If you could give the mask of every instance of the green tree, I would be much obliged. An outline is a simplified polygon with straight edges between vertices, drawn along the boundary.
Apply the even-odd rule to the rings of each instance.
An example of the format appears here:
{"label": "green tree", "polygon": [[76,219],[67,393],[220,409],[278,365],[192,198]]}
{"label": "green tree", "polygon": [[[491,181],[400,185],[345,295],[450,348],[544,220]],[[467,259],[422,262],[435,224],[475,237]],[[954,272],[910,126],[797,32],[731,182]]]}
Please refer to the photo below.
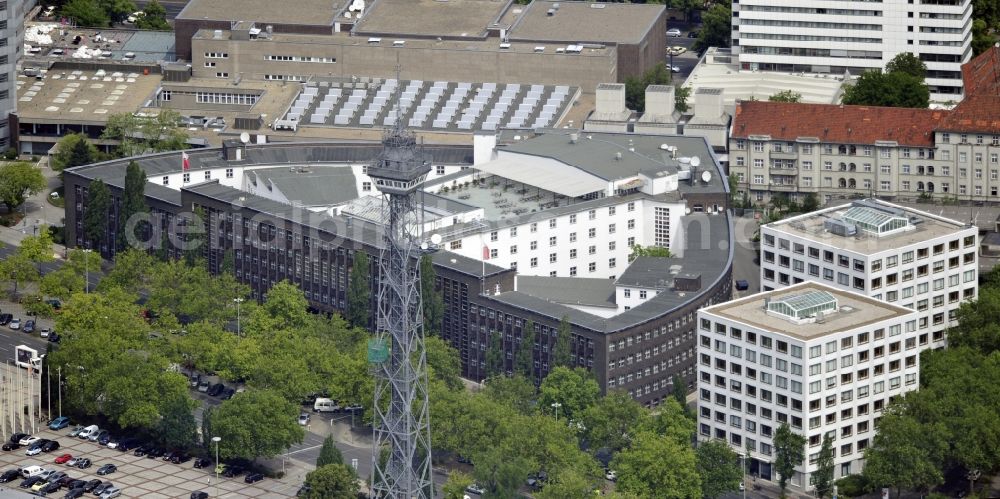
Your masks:
{"label": "green tree", "polygon": [[897,499],[903,489],[926,490],[935,485],[943,483],[942,458],[948,446],[942,423],[925,424],[901,413],[897,408],[890,406],[890,409],[883,413],[871,446],[865,450],[865,464],[863,475],[868,482],[877,487],[892,487],[897,489]]}
{"label": "green tree", "polygon": [[99,5],[112,23],[120,23],[126,19],[132,12],[136,11],[136,5],[130,0],[98,0]]}
{"label": "green tree", "polygon": [[666,398],[656,413],[642,420],[637,432],[645,431],[670,438],[681,445],[690,445],[695,431],[695,421],[686,413],[685,409],[672,398]]}
{"label": "green tree", "polygon": [[908,52],[904,52],[898,54],[885,65],[885,73],[893,73],[900,72],[921,79],[925,78],[927,69],[925,63],[912,53]]}
{"label": "green tree", "polygon": [[[971,45],[972,46],[974,55],[978,55],[990,49],[996,41],[990,31],[988,23],[983,19],[977,19],[973,18],[972,31],[973,37]],[[978,9],[974,8],[974,12],[978,13]]]}
{"label": "green tree", "polygon": [[197,425],[192,412],[198,404],[185,393],[171,398],[165,401],[161,409],[162,417],[156,427],[156,439],[166,447],[177,449],[188,449],[196,444],[197,430]]}
{"label": "green tree", "polygon": [[482,392],[485,397],[499,404],[512,409],[522,415],[530,415],[535,413],[535,402],[537,391],[532,379],[516,373],[510,377],[501,376],[488,379]]}
{"label": "green tree", "polygon": [[520,341],[517,346],[514,362],[514,372],[522,375],[530,379],[534,379],[534,345],[535,341],[534,322],[529,319],[524,322]]}
{"label": "green tree", "polygon": [[817,461],[817,468],[813,475],[813,483],[815,487],[816,495],[821,499],[828,497],[832,492],[833,488],[834,468],[832,441],[828,435],[824,434],[822,445]]}
{"label": "green tree", "polygon": [[304,430],[297,423],[298,407],[276,392],[265,390],[248,390],[225,401],[215,409],[211,415],[211,429],[214,436],[221,437],[219,452],[222,459],[240,457],[253,459],[259,457],[269,458],[278,454],[293,444],[301,442],[304,437]]}
{"label": "green tree", "polygon": [[720,4],[714,4],[709,10],[702,15],[702,25],[697,39],[692,48],[697,51],[705,50],[710,47],[729,47],[732,37],[732,13],[728,5]]}
{"label": "green tree", "polygon": [[[119,226],[128,227],[136,215],[148,213],[148,207],[146,203],[145,190],[147,179],[146,174],[135,161],[130,161],[126,168],[121,210],[119,218]],[[128,234],[124,231],[119,230],[118,249],[124,248],[134,234]],[[146,227],[144,223],[140,230],[145,231]]]}
{"label": "green tree", "polygon": [[0,200],[8,207],[8,211],[13,211],[24,203],[27,197],[41,191],[48,186],[44,176],[39,169],[30,163],[17,161],[4,164],[0,167]]}
{"label": "green tree", "polygon": [[575,469],[571,468],[563,470],[549,479],[542,490],[534,494],[535,499],[552,499],[581,498],[594,495],[596,480],[588,476]]}
{"label": "green tree", "polygon": [[708,441],[700,443],[696,450],[697,470],[701,479],[702,497],[710,499],[715,499],[728,492],[736,491],[743,478],[743,471],[738,463],[738,456],[724,440],[713,439]]}
{"label": "green tree", "polygon": [[60,171],[67,168],[89,164],[95,162],[99,155],[97,148],[90,142],[86,136],[81,133],[71,133],[62,137],[56,145],[50,161],[50,166],[53,170]]}
{"label": "green tree", "polygon": [[776,102],[797,103],[801,101],[802,95],[799,93],[792,90],[784,90],[771,95],[767,101]]}
{"label": "green tree", "polygon": [[802,211],[805,213],[809,213],[815,211],[820,208],[818,197],[813,193],[807,193],[803,200],[802,205]]}
{"label": "green tree", "polygon": [[672,396],[683,409],[686,414],[688,410],[687,401],[687,386],[680,375],[674,375],[671,381],[672,387]]}
{"label": "green tree", "polygon": [[650,433],[639,433],[631,447],[618,453],[611,463],[611,468],[617,470],[618,478],[616,488],[621,492],[634,494],[639,497],[650,497],[686,499],[700,497],[702,493],[701,480],[697,472],[696,457],[690,446],[679,443],[670,438]]}
{"label": "green tree", "polygon": [[107,231],[109,213],[112,203],[112,199],[110,191],[101,179],[97,179],[88,185],[88,199],[83,218],[84,232],[93,247],[100,248],[106,237]]}
{"label": "green tree", "polygon": [[842,97],[842,103],[852,105],[862,105],[915,108],[926,108],[929,103],[929,90],[923,79],[902,71],[884,73],[877,70],[863,72],[854,84],[846,87]]}
{"label": "green tree", "polygon": [[662,61],[650,68],[640,76],[630,76],[625,78],[626,92],[626,106],[631,109],[641,112],[645,111],[645,89],[650,85],[664,85],[669,84],[672,80],[672,76],[670,71]]}
{"label": "green tree", "polygon": [[473,478],[469,475],[463,472],[455,470],[450,472],[447,480],[442,489],[443,499],[464,499],[466,496],[465,489],[473,483]]}
{"label": "green tree", "polygon": [[444,306],[442,294],[436,288],[436,274],[433,263],[430,255],[423,255],[420,261],[420,274],[422,309],[423,315],[424,332],[425,336],[431,336],[440,333],[444,311]]}
{"label": "green tree", "polygon": [[689,111],[688,99],[690,98],[691,92],[691,87],[678,86],[675,90],[675,109],[681,113]]}
{"label": "green tree", "polygon": [[166,9],[156,0],[151,0],[146,6],[143,11],[144,15],[137,18],[134,25],[139,29],[166,31],[172,29],[166,19]]}
{"label": "green tree", "polygon": [[455,390],[459,390],[463,389],[464,385],[461,379],[461,362],[457,351],[453,348],[444,340],[439,337],[430,337],[425,339],[426,362],[430,369],[432,378],[439,380],[445,384],[449,389]]}
{"label": "green tree", "polygon": [[505,365],[502,333],[495,331],[490,331],[490,343],[485,355],[487,377],[499,376],[505,374]]}
{"label": "green tree", "polygon": [[85,279],[89,270],[100,271],[102,261],[100,255],[96,252],[73,249],[68,251],[66,262],[55,270],[46,273],[41,279],[39,290],[47,296],[69,299],[74,293],[85,292]]}
{"label": "green tree", "polygon": [[33,282],[39,279],[39,274],[37,268],[34,263],[23,254],[19,252],[15,253],[0,261],[0,275],[6,281],[10,282],[12,287],[11,291],[12,295],[17,296],[19,284],[27,282]]}
{"label": "green tree", "polygon": [[805,438],[802,436],[791,431],[790,427],[783,423],[777,429],[773,440],[775,457],[775,470],[779,475],[779,486],[783,497],[789,479],[794,475],[795,467],[800,465],[804,459]]}
{"label": "green tree", "polygon": [[78,26],[93,27],[107,27],[109,24],[109,19],[104,11],[96,0],[69,0],[61,9],[62,15],[73,20]]}
{"label": "green tree", "polygon": [[[148,153],[175,151],[187,148],[187,141],[189,137],[178,112],[167,109],[162,109],[154,116],[138,116],[131,112],[120,113],[109,116],[104,130],[101,135],[103,139],[119,141],[114,154],[119,157],[130,157]],[[179,165],[180,160],[178,156],[177,160]]]}
{"label": "green tree", "polygon": [[148,253],[138,249],[128,249],[115,254],[115,264],[99,283],[98,290],[105,290],[112,287],[118,288],[130,293],[137,294],[140,289],[146,289],[154,264],[154,258]]}
{"label": "green tree", "polygon": [[321,468],[327,465],[334,464],[344,464],[343,456],[340,450],[336,446],[332,435],[328,435],[324,440],[316,461],[316,469]]}
{"label": "green tree", "polygon": [[558,326],[556,340],[552,350],[551,366],[572,367],[575,363],[571,347],[572,335],[572,329],[570,324],[568,315],[563,315]]}
{"label": "green tree", "polygon": [[[592,406],[597,402],[600,395],[600,388],[590,372],[583,368],[554,367],[540,384],[539,403],[540,410],[555,413],[568,419],[575,419],[581,416],[586,409]],[[553,404],[561,404],[555,408]]]}
{"label": "green tree", "polygon": [[353,327],[367,328],[371,317],[370,302],[370,286],[369,259],[367,254],[362,251],[355,251],[354,258],[347,293],[347,308],[345,317]]}
{"label": "green tree", "polygon": [[359,488],[357,478],[351,469],[342,464],[329,464],[306,474],[305,484],[308,490],[303,497],[310,499],[354,499],[358,496]]}
{"label": "green tree", "polygon": [[673,256],[669,248],[658,246],[650,246],[644,247],[638,244],[632,246],[632,251],[628,258],[630,262],[639,257],[668,258]]}
{"label": "green tree", "polygon": [[589,407],[584,410],[582,419],[585,429],[585,434],[592,449],[606,448],[614,453],[628,447],[632,440],[633,433],[641,420],[648,416],[646,410],[624,391],[618,390],[613,390]]}
{"label": "green tree", "polygon": [[204,208],[200,205],[195,207],[190,217],[185,220],[184,232],[183,251],[184,257],[188,264],[194,265],[198,259],[202,258],[206,249],[206,230],[207,217]]}

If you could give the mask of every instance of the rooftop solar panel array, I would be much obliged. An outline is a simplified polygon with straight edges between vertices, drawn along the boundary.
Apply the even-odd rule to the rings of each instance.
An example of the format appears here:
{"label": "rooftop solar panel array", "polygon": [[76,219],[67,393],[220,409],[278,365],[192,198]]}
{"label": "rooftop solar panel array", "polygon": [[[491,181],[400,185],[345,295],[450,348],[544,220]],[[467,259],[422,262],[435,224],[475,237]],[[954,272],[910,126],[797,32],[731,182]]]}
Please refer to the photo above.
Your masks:
{"label": "rooftop solar panel array", "polygon": [[541,128],[554,126],[580,90],[576,87],[562,86],[455,82],[387,79],[370,83],[335,83],[322,81],[305,83],[284,116],[282,122],[305,126],[380,127],[393,125],[398,117],[410,128],[449,131],[495,130],[499,128]]}

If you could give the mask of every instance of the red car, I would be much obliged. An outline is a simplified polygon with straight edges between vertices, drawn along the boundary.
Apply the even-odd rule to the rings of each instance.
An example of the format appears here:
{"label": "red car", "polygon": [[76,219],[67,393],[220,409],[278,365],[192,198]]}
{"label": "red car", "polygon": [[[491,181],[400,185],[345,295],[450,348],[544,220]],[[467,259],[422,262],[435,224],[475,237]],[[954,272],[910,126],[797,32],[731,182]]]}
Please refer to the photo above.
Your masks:
{"label": "red car", "polygon": [[67,454],[60,455],[60,456],[56,458],[54,462],[57,464],[64,464],[70,460],[71,458],[72,460],[72,455],[71,455],[67,453]]}

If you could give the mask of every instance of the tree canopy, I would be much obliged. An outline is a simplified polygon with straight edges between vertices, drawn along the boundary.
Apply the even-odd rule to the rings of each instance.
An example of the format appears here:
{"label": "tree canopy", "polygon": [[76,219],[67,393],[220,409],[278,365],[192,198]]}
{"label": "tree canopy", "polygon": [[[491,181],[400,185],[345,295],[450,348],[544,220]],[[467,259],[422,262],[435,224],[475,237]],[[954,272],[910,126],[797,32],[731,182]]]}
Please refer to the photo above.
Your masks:
{"label": "tree canopy", "polygon": [[358,496],[359,486],[357,479],[352,470],[343,464],[328,464],[308,473],[305,482],[307,489],[303,497],[310,499],[354,499]]}
{"label": "tree canopy", "polygon": [[795,467],[803,463],[806,441],[804,437],[792,431],[788,425],[783,423],[779,426],[774,435],[773,441],[775,456],[774,468],[779,475],[779,486],[783,495],[790,478],[794,475]]}
{"label": "tree canopy", "polygon": [[842,97],[843,104],[917,108],[926,108],[929,103],[929,89],[924,80],[926,66],[911,53],[901,53],[887,63],[885,71],[872,70],[864,72],[853,85],[847,86]]}
{"label": "tree canopy", "polygon": [[636,440],[631,447],[618,453],[610,465],[618,472],[617,489],[623,492],[635,494],[640,497],[655,497],[685,499],[702,496],[702,478],[697,474],[695,451],[688,445],[682,444],[668,437],[648,432],[637,434]]}
{"label": "tree canopy", "polygon": [[708,499],[715,499],[726,493],[738,490],[739,484],[743,479],[744,475],[739,463],[739,458],[724,440],[713,439],[706,442],[701,442],[696,450],[697,467],[698,473],[701,478],[702,496]]}
{"label": "tree canopy", "polygon": [[300,409],[277,392],[266,390],[248,390],[225,401],[211,413],[211,429],[213,437],[220,437],[219,449],[220,457],[226,459],[235,457],[252,458],[261,457],[270,458],[280,453],[293,444],[301,442],[304,437],[304,431],[296,420]]}
{"label": "tree canopy", "polygon": [[187,149],[188,132],[183,128],[180,114],[176,111],[165,109],[161,109],[156,115],[148,116],[140,116],[131,112],[114,114],[109,116],[101,138],[120,141],[114,152],[117,157],[129,157],[147,153],[173,151]]}
{"label": "tree canopy", "polygon": [[61,138],[57,144],[50,160],[50,167],[54,170],[60,171],[67,168],[93,163],[99,158],[99,153],[96,147],[89,140],[86,136],[81,133],[69,133]]}
{"label": "tree canopy", "polygon": [[796,103],[801,101],[802,97],[801,93],[796,92],[792,90],[784,90],[771,95],[768,99],[768,101],[775,102],[779,102]]}
{"label": "tree canopy", "polygon": [[372,315],[370,308],[371,299],[369,261],[367,253],[360,251],[355,251],[349,279],[345,317],[352,326],[366,328]]}
{"label": "tree canopy", "polygon": [[14,161],[0,165],[0,199],[7,207],[9,211],[14,211],[24,203],[28,196],[38,193],[47,187],[46,179],[39,169],[29,162]]}
{"label": "tree canopy", "polygon": [[698,37],[693,46],[694,50],[701,51],[711,47],[729,47],[732,37],[732,12],[728,5],[716,3],[711,6],[702,16],[702,26],[699,32]]}

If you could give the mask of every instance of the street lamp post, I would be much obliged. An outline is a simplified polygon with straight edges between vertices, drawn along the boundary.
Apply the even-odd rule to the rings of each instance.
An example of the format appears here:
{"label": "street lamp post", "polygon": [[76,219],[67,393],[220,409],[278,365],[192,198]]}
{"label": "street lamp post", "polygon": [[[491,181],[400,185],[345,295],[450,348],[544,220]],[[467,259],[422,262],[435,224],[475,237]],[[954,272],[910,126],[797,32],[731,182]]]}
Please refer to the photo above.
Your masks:
{"label": "street lamp post", "polygon": [[93,251],[90,249],[84,249],[85,269],[85,293],[89,293],[89,263],[90,253]]}
{"label": "street lamp post", "polygon": [[241,324],[240,305],[245,299],[238,297],[233,299],[234,303],[236,303],[237,311],[237,332],[238,336],[241,336]]}
{"label": "street lamp post", "polygon": [[215,490],[215,496],[218,497],[219,468],[219,442],[221,441],[221,437],[216,436],[212,438],[212,442],[214,442],[216,450],[216,460],[215,473],[216,477]]}
{"label": "street lamp post", "polygon": [[550,405],[554,408],[555,417],[558,421],[559,415],[559,409],[561,408],[562,404],[558,402],[555,402]]}

